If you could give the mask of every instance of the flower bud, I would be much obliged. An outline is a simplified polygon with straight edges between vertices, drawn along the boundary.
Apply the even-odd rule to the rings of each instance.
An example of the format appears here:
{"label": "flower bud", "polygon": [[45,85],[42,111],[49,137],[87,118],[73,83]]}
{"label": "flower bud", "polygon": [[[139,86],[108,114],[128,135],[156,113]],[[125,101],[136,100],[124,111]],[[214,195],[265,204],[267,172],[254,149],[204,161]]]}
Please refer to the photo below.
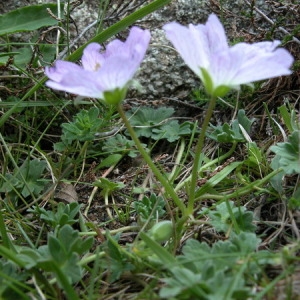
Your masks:
{"label": "flower bud", "polygon": [[150,233],[149,231],[151,237],[157,242],[161,243],[168,240],[172,235],[173,230],[173,226],[171,221],[165,220],[167,221],[162,221],[157,223],[151,228]]}

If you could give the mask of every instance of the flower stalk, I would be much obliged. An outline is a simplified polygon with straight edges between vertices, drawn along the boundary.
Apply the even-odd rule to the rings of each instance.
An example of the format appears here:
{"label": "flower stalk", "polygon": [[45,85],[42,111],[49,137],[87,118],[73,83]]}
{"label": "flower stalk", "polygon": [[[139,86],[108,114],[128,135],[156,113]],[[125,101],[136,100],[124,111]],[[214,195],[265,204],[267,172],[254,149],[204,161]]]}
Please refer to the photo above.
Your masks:
{"label": "flower stalk", "polygon": [[211,97],[206,113],[199,136],[196,146],[195,151],[194,163],[193,165],[191,177],[191,181],[189,191],[190,191],[189,196],[186,214],[190,215],[193,211],[195,199],[195,195],[197,182],[200,159],[203,148],[206,132],[207,129],[212,115],[216,104],[216,97]]}
{"label": "flower stalk", "polygon": [[181,211],[184,215],[185,214],[186,208],[182,201],[181,200],[178,196],[174,189],[166,178],[166,177],[162,175],[162,174],[157,167],[153,162],[151,158],[147,152],[143,147],[140,142],[135,132],[126,116],[121,104],[120,103],[117,107],[118,112],[135,144],[145,161],[164,188],[166,193],[170,196],[176,205]]}

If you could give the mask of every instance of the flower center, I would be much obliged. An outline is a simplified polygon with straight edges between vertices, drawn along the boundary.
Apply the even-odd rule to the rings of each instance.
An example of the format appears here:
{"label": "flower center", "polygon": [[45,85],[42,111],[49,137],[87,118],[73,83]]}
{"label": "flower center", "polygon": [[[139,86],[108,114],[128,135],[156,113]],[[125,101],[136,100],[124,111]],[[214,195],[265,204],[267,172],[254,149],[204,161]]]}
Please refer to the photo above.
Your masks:
{"label": "flower center", "polygon": [[101,66],[99,63],[96,63],[95,68],[94,66],[94,71],[98,71]]}

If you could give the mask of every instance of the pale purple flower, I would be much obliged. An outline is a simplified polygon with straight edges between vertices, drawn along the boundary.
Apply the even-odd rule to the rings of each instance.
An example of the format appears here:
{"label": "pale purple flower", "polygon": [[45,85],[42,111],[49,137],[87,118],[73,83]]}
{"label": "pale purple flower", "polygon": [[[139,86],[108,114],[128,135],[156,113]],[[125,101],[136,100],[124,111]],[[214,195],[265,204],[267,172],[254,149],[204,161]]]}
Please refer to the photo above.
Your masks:
{"label": "pale purple flower", "polygon": [[[70,62],[58,60],[53,67],[45,67],[45,74],[51,79],[45,83],[50,88],[84,96],[95,98],[105,99],[105,93],[109,93],[126,89],[128,84],[135,74],[143,59],[149,44],[150,38],[150,32],[147,30],[143,30],[137,27],[132,27],[126,41],[114,40],[108,44],[105,51],[101,52],[101,45],[96,43],[89,44],[84,50],[81,62],[82,66]],[[120,102],[117,99],[116,103]]]}
{"label": "pale purple flower", "polygon": [[206,24],[184,26],[175,22],[167,24],[163,27],[167,37],[172,43],[185,62],[200,78],[203,82],[208,93],[215,96],[223,96],[231,88],[238,89],[241,84],[249,84],[252,82],[262,80],[279,76],[291,74],[290,68],[293,62],[293,58],[288,51],[282,48],[276,48],[281,43],[278,41],[268,42],[260,42],[251,44],[245,43],[239,43],[231,47],[228,44],[225,32],[223,27],[216,15],[210,15]]}

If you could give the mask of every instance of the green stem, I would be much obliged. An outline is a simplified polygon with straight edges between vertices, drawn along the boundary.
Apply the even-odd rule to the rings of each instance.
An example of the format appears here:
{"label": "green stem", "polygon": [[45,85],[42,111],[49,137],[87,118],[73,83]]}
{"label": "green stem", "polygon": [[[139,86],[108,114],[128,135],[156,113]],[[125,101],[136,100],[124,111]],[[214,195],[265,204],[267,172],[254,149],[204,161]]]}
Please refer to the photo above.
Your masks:
{"label": "green stem", "polygon": [[2,242],[3,246],[15,252],[15,250],[13,246],[7,233],[7,231],[6,227],[2,213],[2,208],[0,211],[0,231],[2,238]]}
{"label": "green stem", "polygon": [[117,107],[118,112],[124,123],[130,135],[142,156],[156,177],[160,182],[165,189],[166,193],[172,198],[174,202],[184,215],[186,208],[185,206],[178,196],[169,182],[162,174],[153,162],[151,158],[141,144],[137,136],[136,135],[134,130],[130,124],[120,103]]}
{"label": "green stem", "polygon": [[198,173],[200,158],[202,151],[204,143],[206,131],[207,129],[212,115],[216,104],[216,97],[212,97],[209,103],[209,104],[202,126],[201,130],[195,150],[194,164],[192,170],[191,180],[190,187],[190,191],[187,209],[186,213],[189,215],[192,214],[194,206],[195,198],[196,187],[197,183]]}
{"label": "green stem", "polygon": [[101,252],[99,252],[86,257],[79,262],[78,261],[78,265],[83,267],[88,264],[95,261],[97,259],[99,259],[105,257],[106,253],[103,251]]}
{"label": "green stem", "polygon": [[80,300],[80,299],[72,285],[70,283],[66,275],[56,263],[54,262],[52,265],[52,267],[56,276],[57,279],[60,283],[66,295],[66,298],[70,300]]}

